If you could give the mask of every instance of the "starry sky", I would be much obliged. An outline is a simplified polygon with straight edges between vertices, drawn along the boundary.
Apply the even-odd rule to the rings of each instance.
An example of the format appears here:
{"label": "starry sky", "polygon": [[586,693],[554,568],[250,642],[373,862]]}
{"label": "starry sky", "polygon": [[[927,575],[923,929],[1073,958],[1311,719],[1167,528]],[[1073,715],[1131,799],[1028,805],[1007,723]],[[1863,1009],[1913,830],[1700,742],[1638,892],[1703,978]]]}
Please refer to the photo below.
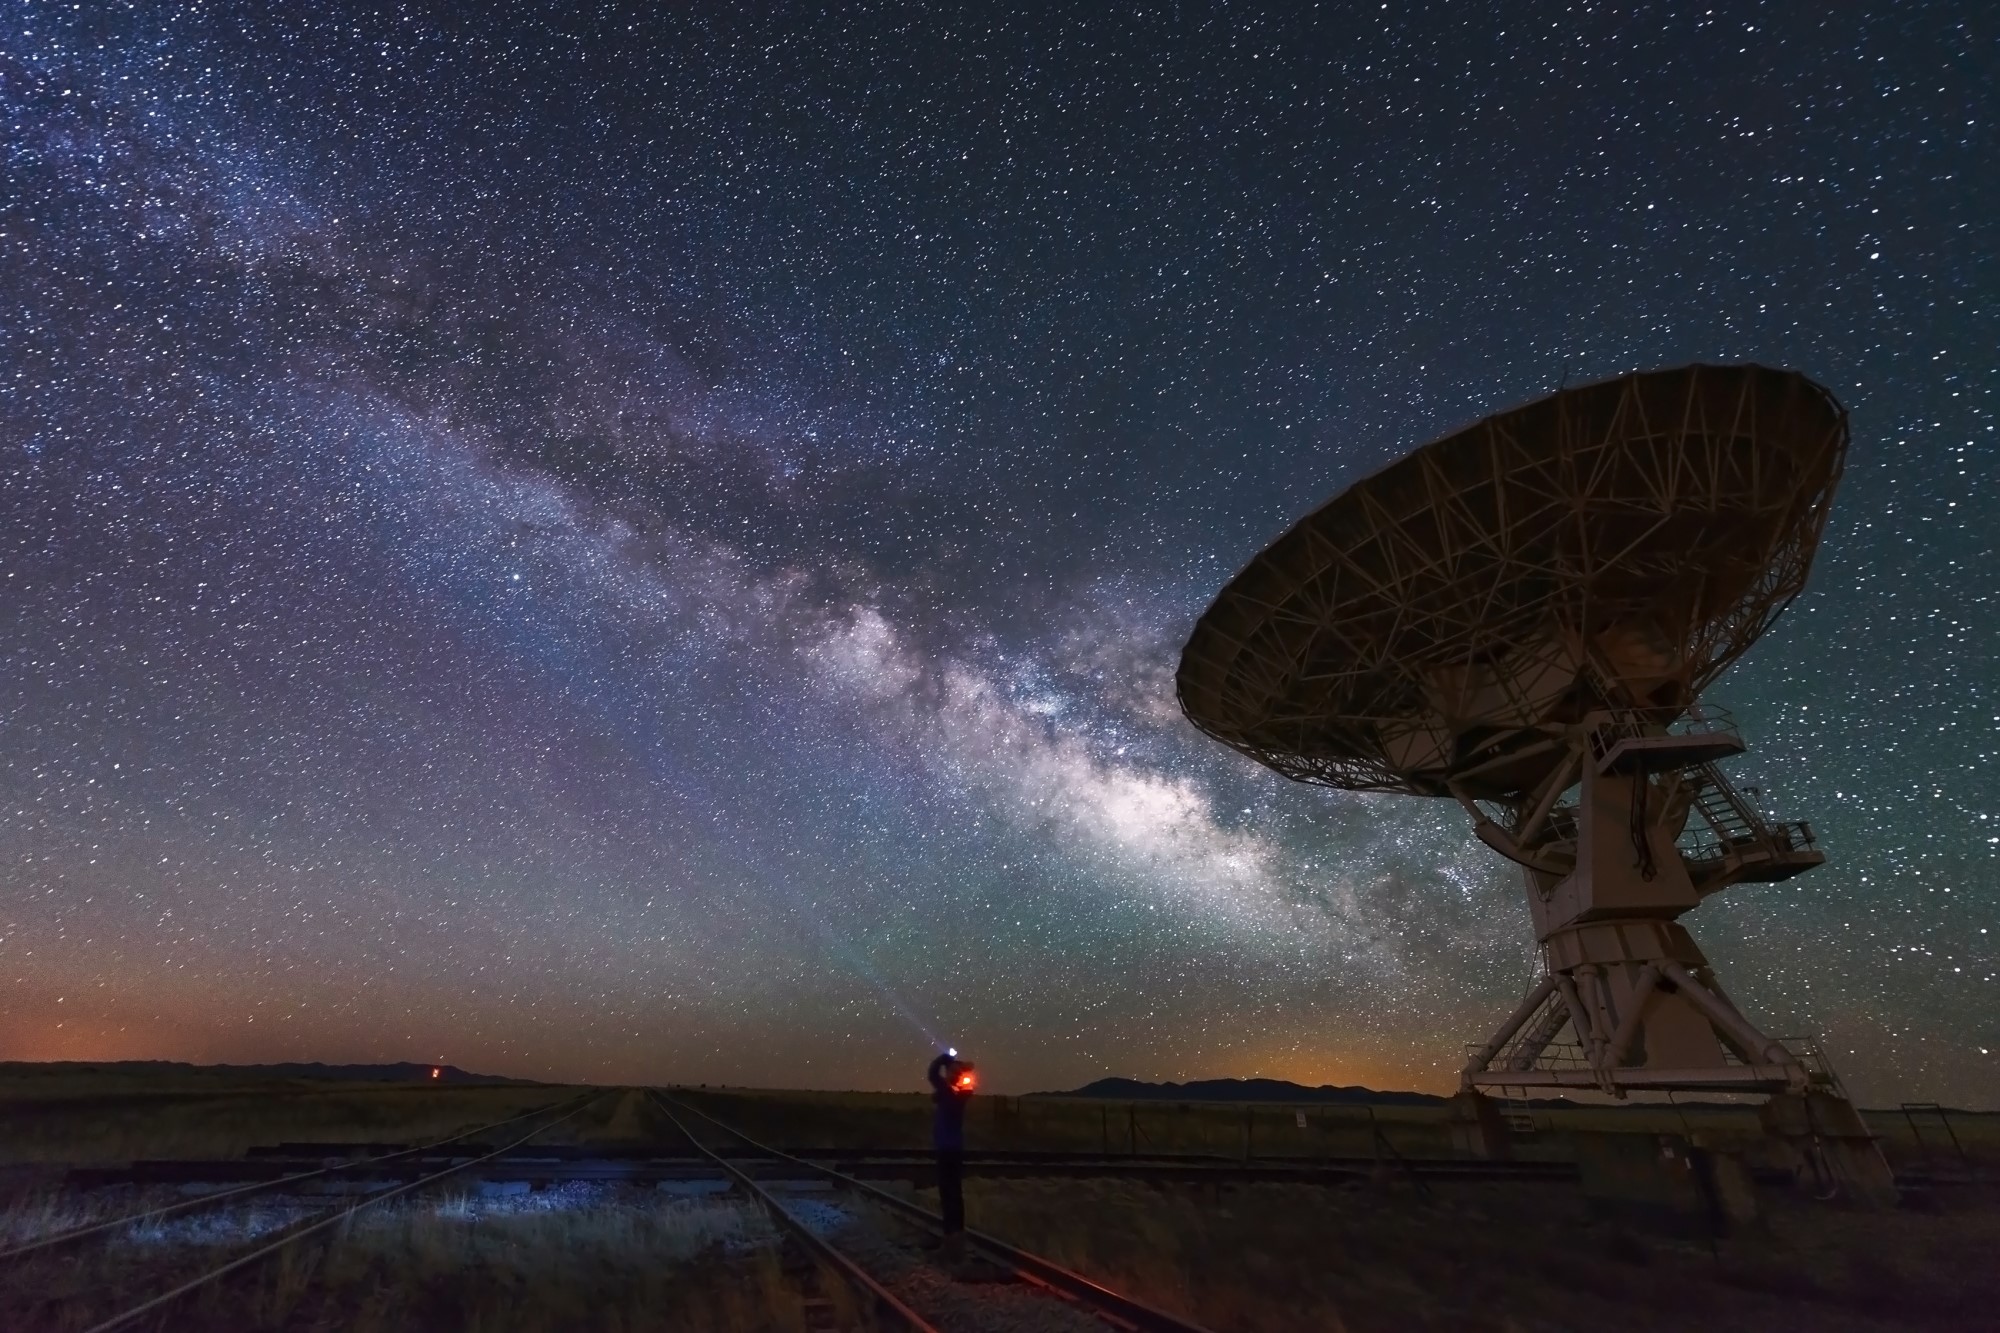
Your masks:
{"label": "starry sky", "polygon": [[1230,574],[1306,509],[1420,442],[1564,384],[1697,360],[1755,360],[1812,374],[1853,411],[1851,464],[1808,592],[1710,696],[1735,710],[1753,749],[1734,769],[1775,814],[1813,822],[1831,863],[1786,885],[1736,888],[1687,919],[1738,1001],[1777,1034],[1816,1032],[1861,1099],[2000,1105],[2000,436],[2000,142],[1995,24],[1968,5],[1062,5],[962,16],[927,6],[97,5],[0,5],[0,1058],[427,1059],[539,1077],[912,1088],[937,1038],[969,1048],[997,1090],[1239,1074],[1441,1090],[1532,978],[1522,887],[1448,803],[1298,788],[1199,736],[1177,713],[1171,675],[1190,625]]}

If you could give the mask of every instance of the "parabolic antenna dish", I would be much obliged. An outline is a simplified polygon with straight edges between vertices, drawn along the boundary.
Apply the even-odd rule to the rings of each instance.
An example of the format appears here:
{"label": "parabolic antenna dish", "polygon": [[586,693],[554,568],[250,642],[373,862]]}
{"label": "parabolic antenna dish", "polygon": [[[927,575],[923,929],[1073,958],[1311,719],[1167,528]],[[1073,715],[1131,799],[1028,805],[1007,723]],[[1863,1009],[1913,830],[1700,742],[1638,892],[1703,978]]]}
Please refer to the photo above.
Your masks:
{"label": "parabolic antenna dish", "polygon": [[1518,1006],[1461,1069],[1464,1120],[1479,1150],[1505,1156],[1508,1133],[1487,1098],[1493,1090],[1764,1093],[1771,1132],[1813,1143],[1856,1197],[1892,1200],[1894,1178],[1824,1059],[1766,1035],[1733,1003],[1680,917],[1731,885],[1786,881],[1825,862],[1808,822],[1770,820],[1718,764],[1745,747],[1726,717],[1703,708],[1699,693],[1761,634],[1804,584],[1845,458],[1848,418],[1828,392],[1798,374],[1756,366],[1698,366],[1632,375],[1559,393],[1450,434],[1356,484],[1287,531],[1231,581],[1197,625],[1181,657],[1177,687],[1184,711],[1201,730],[1294,779],[1345,788],[1454,797],[1471,817],[1477,837],[1519,867],[1541,953],[1539,972]]}
{"label": "parabolic antenna dish", "polygon": [[1560,392],[1454,432],[1362,480],[1296,524],[1239,573],[1200,620],[1182,654],[1177,683],[1182,708],[1199,729],[1294,779],[1344,788],[1445,796],[1450,781],[1480,797],[1505,800],[1536,787],[1556,760],[1550,737],[1599,708],[1677,714],[1757,638],[1804,584],[1849,442],[1846,413],[1827,391],[1799,374],[1757,366],[1696,366],[1630,375]]}

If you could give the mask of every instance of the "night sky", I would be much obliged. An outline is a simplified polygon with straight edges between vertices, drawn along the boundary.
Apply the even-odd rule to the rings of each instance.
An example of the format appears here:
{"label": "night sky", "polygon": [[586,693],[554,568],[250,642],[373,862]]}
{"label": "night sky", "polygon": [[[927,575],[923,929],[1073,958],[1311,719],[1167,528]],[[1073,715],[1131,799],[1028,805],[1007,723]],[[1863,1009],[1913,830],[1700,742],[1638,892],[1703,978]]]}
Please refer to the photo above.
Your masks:
{"label": "night sky", "polygon": [[1441,1090],[1532,979],[1522,887],[1450,803],[1298,788],[1198,735],[1177,713],[1171,676],[1190,625],[1230,574],[1307,509],[1416,444],[1563,384],[1691,361],[1760,361],[1813,375],[1853,411],[1851,463],[1807,594],[1710,696],[1735,711],[1753,748],[1733,769],[1775,815],[1812,821],[1831,863],[1786,885],[1735,888],[1687,919],[1740,1004],[1779,1035],[1816,1031],[1860,1098],[2000,1105],[2000,374],[2000,48],[1992,17],[1971,4],[1716,7],[1084,5],[959,21],[939,7],[580,7],[499,19],[466,7],[4,4],[0,32],[0,1058],[431,1059],[534,1077],[916,1088],[933,1038],[955,1039],[1004,1092],[1098,1078],[1251,1075]]}

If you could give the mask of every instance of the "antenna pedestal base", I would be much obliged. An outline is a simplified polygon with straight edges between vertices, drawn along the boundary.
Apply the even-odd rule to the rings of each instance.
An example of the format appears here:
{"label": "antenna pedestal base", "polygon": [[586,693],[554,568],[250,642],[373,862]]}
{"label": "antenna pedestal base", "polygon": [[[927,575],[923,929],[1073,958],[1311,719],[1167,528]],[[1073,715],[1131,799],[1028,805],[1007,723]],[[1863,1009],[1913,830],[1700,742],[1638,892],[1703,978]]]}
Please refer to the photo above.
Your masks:
{"label": "antenna pedestal base", "polygon": [[1490,1160],[1508,1160],[1512,1158],[1511,1133],[1495,1101],[1477,1090],[1466,1089],[1451,1098],[1448,1109],[1448,1123],[1451,1142],[1454,1149],[1470,1156]]}
{"label": "antenna pedestal base", "polygon": [[[1672,922],[1648,922],[1544,951],[1547,971],[1497,1033],[1467,1063],[1451,1116],[1454,1145],[1478,1155],[1500,1159],[1511,1155],[1507,1126],[1493,1097],[1554,1096],[1566,1091],[1595,1091],[1622,1099],[1634,1091],[1767,1095],[1758,1115],[1768,1136],[1786,1147],[1799,1179],[1818,1193],[1872,1209],[1895,1206],[1896,1184],[1876,1139],[1812,1045],[1804,1047],[1817,1063],[1811,1070],[1793,1049],[1755,1028],[1723,994],[1685,929]],[[1646,945],[1625,957],[1605,956],[1613,939]],[[1578,1040],[1558,1047],[1555,1038],[1567,1030]],[[1672,1052],[1692,1053],[1698,1058],[1677,1064]]]}
{"label": "antenna pedestal base", "polygon": [[[1748,1093],[1804,1093],[1813,1080],[1795,1053],[1751,1024],[1720,989],[1706,960],[1686,929],[1670,919],[1638,918],[1588,923],[1553,932],[1544,943],[1545,974],[1493,1038],[1475,1053],[1460,1077],[1463,1089],[1592,1089],[1618,1097],[1637,1090]],[[1556,1038],[1567,1031],[1572,1041],[1558,1045]]]}
{"label": "antenna pedestal base", "polygon": [[1760,1108],[1760,1120],[1769,1136],[1786,1144],[1796,1155],[1795,1170],[1823,1194],[1835,1194],[1865,1208],[1893,1208],[1899,1200],[1894,1178],[1873,1135],[1850,1100],[1838,1093],[1816,1088],[1803,1093],[1776,1095]]}

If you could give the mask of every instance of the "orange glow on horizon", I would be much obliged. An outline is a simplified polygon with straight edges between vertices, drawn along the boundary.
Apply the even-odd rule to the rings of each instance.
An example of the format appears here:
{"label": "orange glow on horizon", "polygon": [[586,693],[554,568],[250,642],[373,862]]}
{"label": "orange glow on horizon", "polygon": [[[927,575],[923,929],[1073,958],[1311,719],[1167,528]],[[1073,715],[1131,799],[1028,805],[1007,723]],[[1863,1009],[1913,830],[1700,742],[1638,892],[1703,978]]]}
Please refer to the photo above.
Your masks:
{"label": "orange glow on horizon", "polygon": [[1310,1088],[1326,1085],[1367,1087],[1379,1091],[1412,1091],[1449,1095],[1457,1090],[1457,1065],[1435,1064],[1426,1070],[1421,1050],[1376,1052],[1363,1049],[1337,1049],[1320,1052],[1306,1052],[1283,1048],[1264,1051],[1253,1049],[1237,1060],[1220,1061],[1203,1071],[1162,1071],[1149,1077],[1185,1081],[1191,1078],[1269,1078],[1292,1082]]}

